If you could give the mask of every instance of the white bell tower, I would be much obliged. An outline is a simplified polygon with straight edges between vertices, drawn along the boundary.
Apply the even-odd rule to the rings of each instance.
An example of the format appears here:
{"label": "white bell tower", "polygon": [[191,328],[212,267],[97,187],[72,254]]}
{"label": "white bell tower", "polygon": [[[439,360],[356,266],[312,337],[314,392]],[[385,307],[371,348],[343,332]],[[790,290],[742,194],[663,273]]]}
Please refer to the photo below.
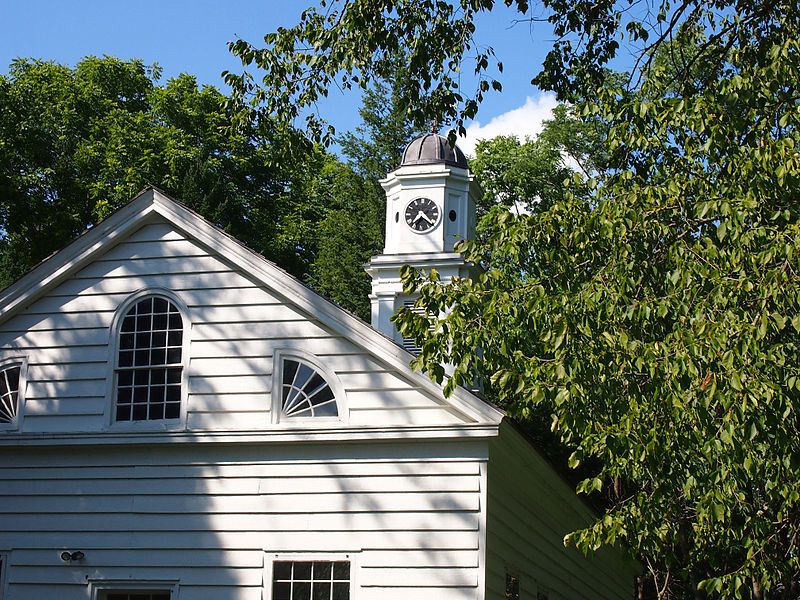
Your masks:
{"label": "white bell tower", "polygon": [[372,326],[398,342],[404,342],[389,318],[405,303],[413,302],[414,298],[403,293],[400,271],[405,264],[427,271],[436,268],[444,284],[454,277],[469,278],[470,270],[460,253],[454,252],[454,245],[460,240],[473,238],[475,227],[475,206],[480,190],[468,168],[465,156],[458,147],[452,148],[445,138],[433,132],[412,141],[405,149],[401,165],[380,182],[387,195],[385,248],[382,254],[373,257],[365,268],[372,279],[371,308]]}

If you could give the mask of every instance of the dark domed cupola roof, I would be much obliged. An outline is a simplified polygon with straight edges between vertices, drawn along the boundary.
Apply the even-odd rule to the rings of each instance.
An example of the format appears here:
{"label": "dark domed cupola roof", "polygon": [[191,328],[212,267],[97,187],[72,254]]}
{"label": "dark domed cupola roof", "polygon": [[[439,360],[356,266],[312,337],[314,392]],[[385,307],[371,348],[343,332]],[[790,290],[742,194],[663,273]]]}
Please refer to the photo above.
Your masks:
{"label": "dark domed cupola roof", "polygon": [[466,157],[457,146],[453,148],[448,144],[447,139],[435,132],[424,135],[410,142],[404,151],[402,161],[400,166],[438,164],[443,164],[468,169]]}

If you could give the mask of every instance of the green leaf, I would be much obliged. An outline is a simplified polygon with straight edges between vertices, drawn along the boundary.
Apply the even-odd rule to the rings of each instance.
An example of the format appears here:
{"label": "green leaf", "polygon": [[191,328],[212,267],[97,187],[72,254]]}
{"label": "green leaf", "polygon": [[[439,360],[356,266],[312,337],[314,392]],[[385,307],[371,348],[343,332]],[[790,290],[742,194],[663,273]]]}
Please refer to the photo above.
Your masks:
{"label": "green leaf", "polygon": [[743,387],[739,375],[735,372],[731,372],[729,380],[732,388],[737,391],[742,391]]}

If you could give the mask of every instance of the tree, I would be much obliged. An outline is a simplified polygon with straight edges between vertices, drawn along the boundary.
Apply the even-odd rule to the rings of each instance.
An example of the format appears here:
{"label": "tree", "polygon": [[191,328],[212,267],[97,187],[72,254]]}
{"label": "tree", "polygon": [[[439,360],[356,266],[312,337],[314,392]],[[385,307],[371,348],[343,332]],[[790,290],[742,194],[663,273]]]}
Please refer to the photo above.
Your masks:
{"label": "tree", "polygon": [[159,86],[159,70],[136,61],[88,57],[72,68],[35,60],[15,60],[6,76],[0,76],[0,247],[1,283],[8,283],[127,201],[148,184],[155,183],[258,251],[303,278],[316,253],[316,237],[307,235],[314,228],[305,222],[321,219],[319,208],[306,204],[316,175],[325,159],[320,149],[295,153],[293,160],[286,160],[291,147],[298,147],[297,134],[276,127],[268,120],[246,122],[234,129],[234,112],[227,107],[227,98],[211,86],[199,89],[194,78],[185,74]]}
{"label": "tree", "polygon": [[[432,335],[426,322],[403,310],[397,319],[405,335],[413,334],[423,346],[415,365],[437,375],[443,361],[456,365],[446,390],[481,373],[511,412],[524,419],[535,405],[546,405],[553,415],[552,428],[574,450],[570,465],[597,460],[597,471],[578,486],[581,493],[606,493],[611,505],[594,525],[567,538],[585,551],[622,542],[646,565],[650,590],[660,597],[797,598],[800,567],[797,536],[800,514],[798,365],[800,321],[799,141],[800,10],[783,0],[687,0],[641,9],[636,2],[543,0],[556,40],[535,82],[569,100],[584,119],[605,124],[607,168],[574,179],[561,199],[529,216],[493,212],[489,238],[461,246],[466,258],[484,266],[480,278],[439,286],[434,272],[427,280],[408,272],[408,290],[419,289],[429,313],[448,315]],[[359,0],[322,3],[326,14],[307,10],[298,26],[267,36],[265,49],[237,42],[233,50],[265,71],[255,99],[283,118],[294,119],[334,81],[347,88],[383,74],[387,56],[397,47],[411,48],[406,99],[423,116],[449,119],[457,131],[473,116],[484,93],[500,85],[489,72],[491,50],[475,50],[475,14],[495,8],[494,1],[429,2]],[[623,42],[639,57],[626,82],[608,79],[607,67]],[[476,91],[462,94],[457,80],[468,52],[476,52]],[[516,18],[530,18],[527,1],[505,1]],[[323,139],[330,131],[311,117],[310,129]],[[270,85],[277,80],[289,82],[279,90]]]}
{"label": "tree", "polygon": [[[370,320],[369,294],[372,282],[364,269],[366,262],[373,256],[381,253],[383,248],[386,198],[379,181],[398,166],[407,143],[420,133],[399,103],[399,78],[395,77],[388,81],[378,80],[365,91],[359,113],[362,123],[352,132],[344,134],[340,141],[343,153],[348,160],[348,165],[330,160],[323,177],[327,180],[329,199],[326,204],[332,208],[320,226],[319,253],[311,269],[310,282],[316,290],[366,321]],[[396,73],[402,73],[402,62],[399,58],[396,62]]]}
{"label": "tree", "polygon": [[[156,184],[240,240],[313,286],[317,291],[365,319],[369,320],[369,280],[362,265],[381,249],[385,199],[377,180],[397,164],[410,129],[392,102],[390,85],[379,84],[364,95],[363,126],[341,142],[352,167],[304,140],[297,132],[276,125],[272,120],[243,118],[232,101],[210,85],[199,89],[195,78],[185,74],[160,85],[159,70],[136,61],[87,57],[73,69],[45,61],[17,60],[0,80],[0,278],[0,285],[9,283],[127,201],[148,184]],[[394,127],[382,127],[383,119],[395,123]]]}
{"label": "tree", "polygon": [[340,140],[343,153],[358,174],[375,185],[379,189],[378,181],[398,167],[404,150],[407,144],[422,133],[422,129],[414,122],[402,99],[402,87],[404,79],[403,56],[395,59],[394,71],[388,79],[377,80],[364,93],[359,113],[361,123],[354,132],[345,133]]}
{"label": "tree", "polygon": [[[570,106],[560,103],[553,111],[553,118],[545,121],[541,133],[533,139],[528,138],[524,142],[513,136],[501,136],[479,142],[476,147],[476,158],[469,164],[485,193],[478,206],[478,217],[482,216],[494,207],[499,205],[519,211],[530,212],[545,210],[554,203],[563,199],[566,193],[578,193],[577,186],[568,191],[563,183],[577,173],[589,176],[607,165],[609,159],[604,148],[606,132],[602,124],[596,120],[581,120]],[[586,194],[589,189],[583,189],[579,193]]]}
{"label": "tree", "polygon": [[479,217],[498,204],[505,208],[530,212],[543,210],[562,196],[564,190],[563,181],[571,171],[563,162],[558,148],[544,143],[539,139],[529,139],[523,142],[513,136],[500,136],[492,139],[480,141],[476,147],[476,158],[470,164],[472,170],[484,190],[484,196],[477,207]]}
{"label": "tree", "polygon": [[371,256],[380,252],[383,244],[383,214],[385,199],[376,194],[374,183],[363,178],[348,165],[331,158],[319,176],[325,188],[318,191],[327,196],[329,209],[319,225],[319,244],[318,253],[310,271],[309,282],[315,290],[366,321],[370,321],[370,305],[368,296],[370,291],[370,280],[363,267]]}

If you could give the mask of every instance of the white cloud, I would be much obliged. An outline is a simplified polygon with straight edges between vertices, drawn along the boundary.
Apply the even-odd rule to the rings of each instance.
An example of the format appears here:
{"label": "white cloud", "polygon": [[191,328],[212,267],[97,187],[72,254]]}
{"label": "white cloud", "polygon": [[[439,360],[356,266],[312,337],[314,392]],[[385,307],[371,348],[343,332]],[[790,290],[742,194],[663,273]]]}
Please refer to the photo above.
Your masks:
{"label": "white cloud", "polygon": [[528,97],[522,106],[494,117],[485,126],[476,120],[467,127],[467,135],[458,139],[457,144],[467,156],[474,157],[476,143],[483,139],[490,139],[500,135],[514,135],[523,141],[526,137],[534,137],[541,132],[543,121],[552,117],[552,111],[558,105],[554,94],[542,93],[536,98]]}

